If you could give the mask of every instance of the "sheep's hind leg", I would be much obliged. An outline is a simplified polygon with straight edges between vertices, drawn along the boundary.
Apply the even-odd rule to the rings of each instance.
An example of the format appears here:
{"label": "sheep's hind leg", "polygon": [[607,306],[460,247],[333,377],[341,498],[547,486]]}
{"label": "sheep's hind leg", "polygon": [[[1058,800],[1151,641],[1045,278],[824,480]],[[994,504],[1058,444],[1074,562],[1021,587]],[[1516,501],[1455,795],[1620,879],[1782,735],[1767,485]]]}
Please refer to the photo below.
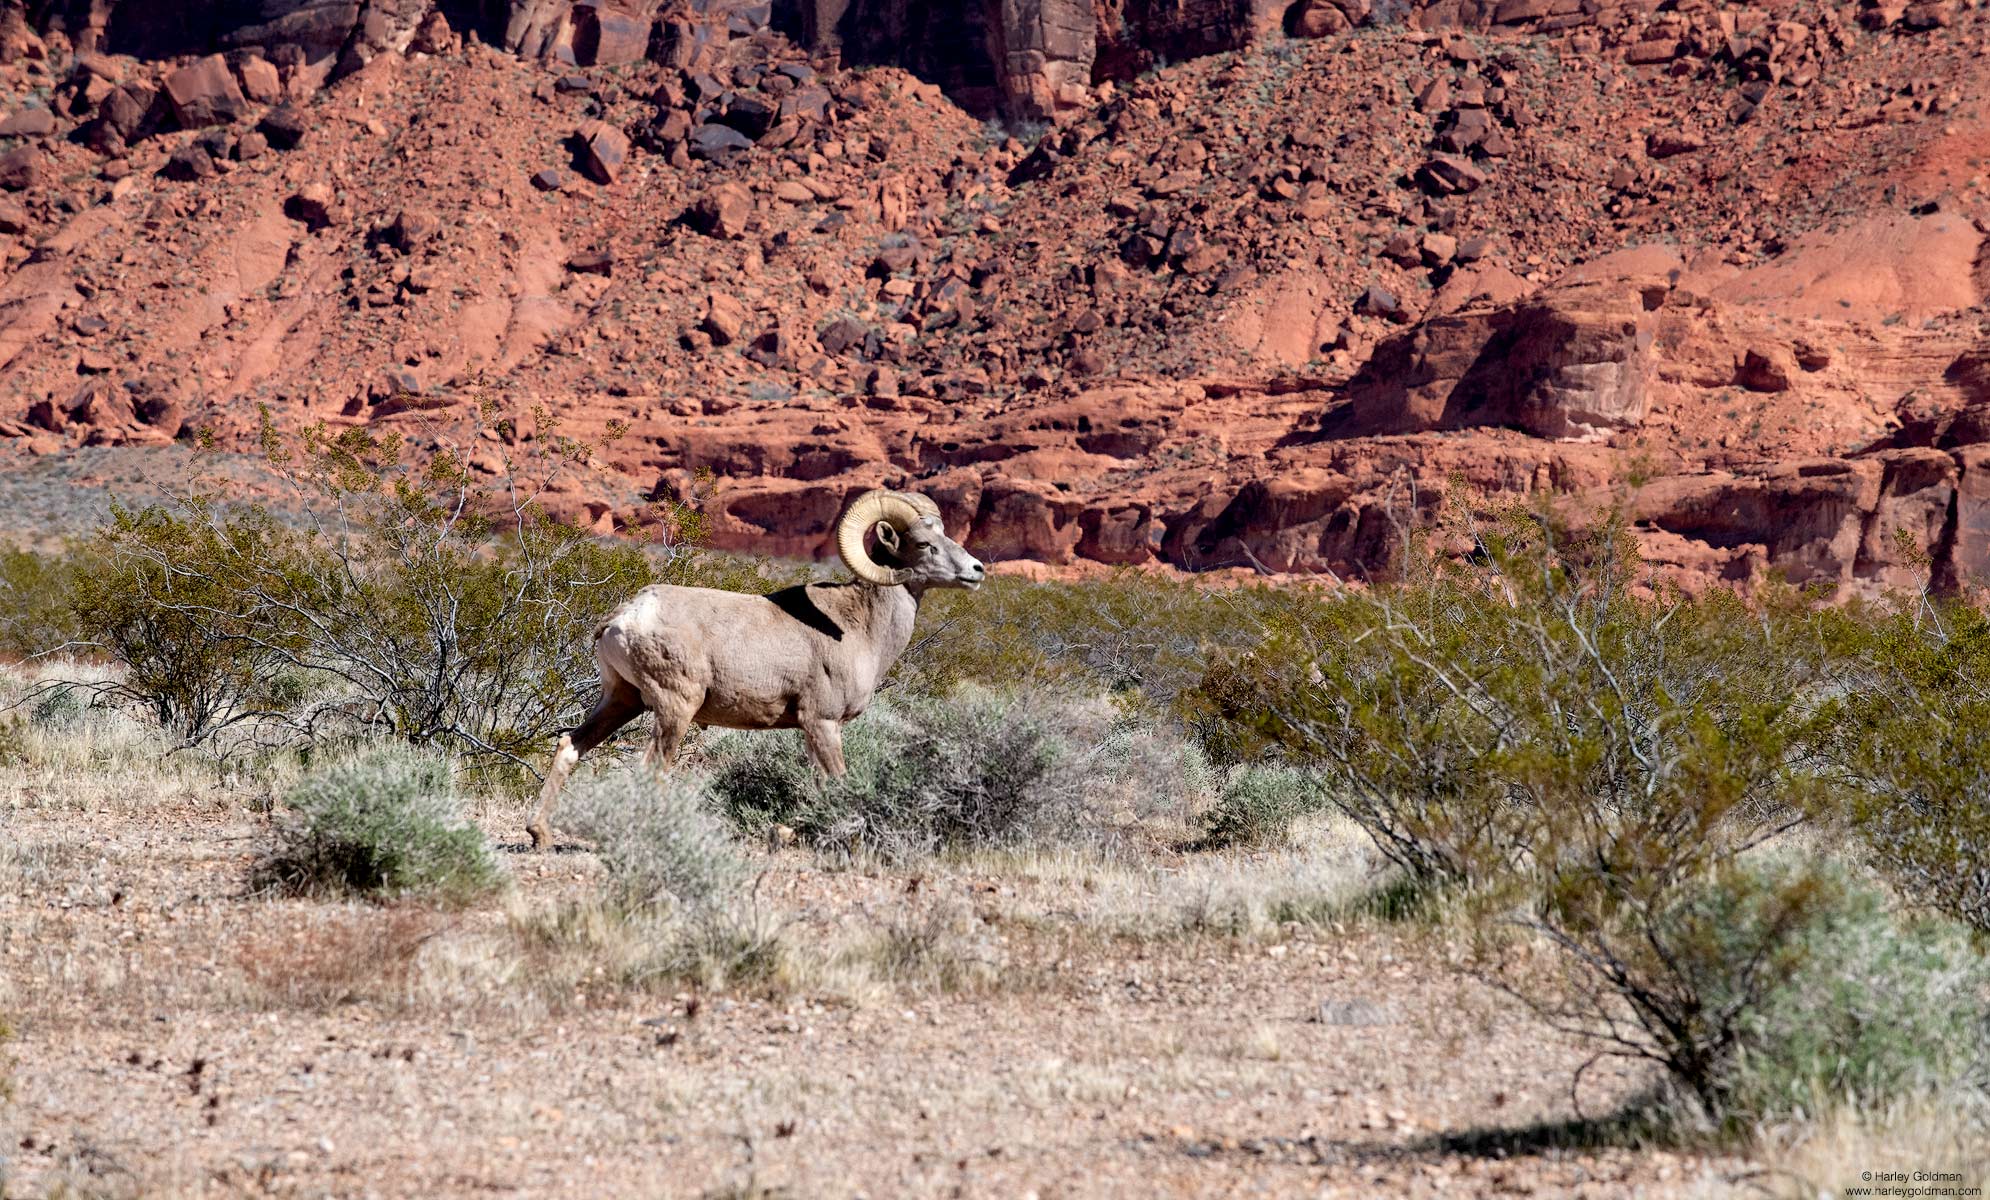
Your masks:
{"label": "sheep's hind leg", "polygon": [[681,690],[653,689],[645,699],[654,717],[654,725],[651,742],[643,757],[643,766],[659,774],[668,772],[672,767],[675,756],[690,725],[703,703],[703,694],[687,695]]}
{"label": "sheep's hind leg", "polygon": [[580,725],[560,739],[557,751],[547,773],[535,812],[527,826],[527,831],[534,849],[544,849],[552,844],[552,832],[547,822],[553,806],[573,768],[582,756],[603,742],[643,711],[644,706],[635,689],[622,681],[611,677],[605,680],[601,699]]}
{"label": "sheep's hind leg", "polygon": [[651,742],[643,754],[642,763],[645,768],[659,774],[667,773],[672,767],[674,759],[690,724],[691,713],[668,713],[660,710],[655,712],[655,722]]}

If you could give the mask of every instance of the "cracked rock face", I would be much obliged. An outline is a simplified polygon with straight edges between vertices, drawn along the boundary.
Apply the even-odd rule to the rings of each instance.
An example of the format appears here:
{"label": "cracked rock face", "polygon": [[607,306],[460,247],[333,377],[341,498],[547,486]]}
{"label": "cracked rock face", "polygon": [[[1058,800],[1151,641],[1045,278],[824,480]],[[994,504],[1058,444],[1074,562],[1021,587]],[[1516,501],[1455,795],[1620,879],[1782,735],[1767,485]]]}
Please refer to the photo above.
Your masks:
{"label": "cracked rock face", "polygon": [[1353,386],[1355,418],[1366,431],[1402,433],[1503,425],[1554,440],[1599,440],[1639,424],[1644,417],[1655,326],[1641,292],[1627,280],[1555,288],[1509,304],[1483,305],[1433,319],[1382,344]]}

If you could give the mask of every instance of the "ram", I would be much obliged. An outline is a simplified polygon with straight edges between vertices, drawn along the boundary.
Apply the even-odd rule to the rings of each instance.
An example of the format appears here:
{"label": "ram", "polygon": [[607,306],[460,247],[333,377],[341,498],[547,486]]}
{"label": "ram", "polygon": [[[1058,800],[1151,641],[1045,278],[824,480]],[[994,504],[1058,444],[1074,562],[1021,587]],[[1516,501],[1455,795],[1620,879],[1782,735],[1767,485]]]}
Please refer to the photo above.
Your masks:
{"label": "ram", "polygon": [[[853,500],[835,526],[838,552],[857,579],[846,583],[811,583],[761,596],[666,584],[645,588],[622,606],[595,632],[595,650],[602,697],[581,724],[561,738],[528,830],[535,848],[550,845],[549,813],[578,759],[647,709],[655,716],[654,731],[643,762],[666,770],[689,724],[745,729],[799,728],[815,767],[833,777],[844,773],[840,726],[866,710],[878,682],[909,644],[922,594],[932,587],[977,588],[987,575],[984,565],[946,535],[938,506],[923,495],[875,489]],[[876,551],[866,551],[865,535],[875,537]]]}

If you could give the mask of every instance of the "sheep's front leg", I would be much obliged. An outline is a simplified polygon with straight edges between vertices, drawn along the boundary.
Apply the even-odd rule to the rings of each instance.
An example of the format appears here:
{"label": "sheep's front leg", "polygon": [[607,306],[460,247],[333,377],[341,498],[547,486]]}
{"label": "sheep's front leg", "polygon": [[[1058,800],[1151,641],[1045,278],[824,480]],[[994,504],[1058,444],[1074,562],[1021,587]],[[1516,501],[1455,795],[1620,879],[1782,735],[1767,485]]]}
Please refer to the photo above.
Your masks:
{"label": "sheep's front leg", "polygon": [[841,723],[826,719],[808,719],[800,723],[809,755],[816,767],[831,778],[840,778],[847,772],[841,744]]}

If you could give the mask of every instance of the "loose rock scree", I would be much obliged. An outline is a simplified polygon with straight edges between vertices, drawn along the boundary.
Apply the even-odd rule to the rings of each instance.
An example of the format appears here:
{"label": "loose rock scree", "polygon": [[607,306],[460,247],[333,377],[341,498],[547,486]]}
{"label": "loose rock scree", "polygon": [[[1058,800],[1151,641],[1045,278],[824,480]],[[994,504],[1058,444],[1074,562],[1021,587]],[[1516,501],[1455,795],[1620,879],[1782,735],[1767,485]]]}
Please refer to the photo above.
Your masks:
{"label": "loose rock scree", "polygon": [[[596,633],[595,648],[602,696],[580,725],[561,738],[528,830],[535,848],[550,845],[549,813],[577,761],[646,709],[655,714],[655,726],[644,765],[666,770],[690,723],[739,729],[799,728],[815,767],[834,778],[845,773],[840,725],[865,711],[877,684],[909,644],[921,596],[931,587],[977,588],[987,575],[982,563],[946,534],[938,506],[926,496],[879,489],[862,494],[846,508],[835,529],[838,551],[857,579],[847,583],[811,583],[758,596],[667,584],[645,588],[613,614]],[[864,546],[866,532],[875,536],[877,558]]]}

